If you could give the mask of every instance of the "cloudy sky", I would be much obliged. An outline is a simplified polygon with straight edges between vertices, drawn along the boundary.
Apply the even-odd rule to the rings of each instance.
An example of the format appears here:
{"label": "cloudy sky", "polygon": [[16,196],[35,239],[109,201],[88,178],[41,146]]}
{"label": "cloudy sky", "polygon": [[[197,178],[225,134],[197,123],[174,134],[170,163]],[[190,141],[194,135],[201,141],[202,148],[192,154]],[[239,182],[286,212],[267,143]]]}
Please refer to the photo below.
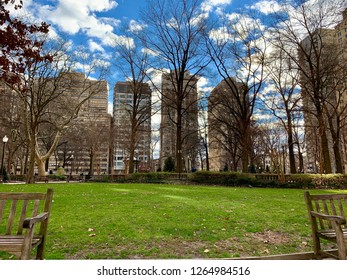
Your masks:
{"label": "cloudy sky", "polygon": [[[46,0],[24,0],[24,8],[21,13],[25,12],[25,16],[29,16],[38,21],[44,21],[52,25],[50,35],[60,37],[70,41],[73,47],[84,46],[93,54],[104,60],[110,60],[112,44],[118,40],[121,40],[120,31],[121,27],[124,22],[131,22],[135,26],[138,20],[140,10],[146,6],[146,0]],[[222,9],[231,13],[250,8],[257,10],[265,15],[278,6],[274,0],[202,0],[201,5],[202,9],[211,13],[220,11]],[[110,88],[110,94],[109,99],[111,104],[112,98],[112,89],[117,79],[117,75],[115,72],[108,80]],[[207,85],[208,81],[201,79],[201,86]]]}
{"label": "cloudy sky", "polygon": [[[24,7],[20,12],[38,22],[44,21],[51,24],[50,33],[50,37],[58,37],[69,41],[72,47],[77,49],[81,46],[85,47],[95,57],[112,65],[112,46],[118,41],[123,40],[121,33],[121,29],[125,23],[132,24],[135,29],[138,26],[140,11],[146,7],[147,0],[24,0]],[[241,13],[247,10],[252,10],[258,14],[266,16],[273,12],[281,9],[280,5],[274,0],[200,0],[201,4],[201,10],[210,14],[217,14],[223,11],[231,16],[236,13]],[[122,78],[118,74],[115,68],[107,79],[110,87],[109,97],[110,109],[112,106],[113,90],[114,84]],[[201,78],[199,82],[201,92],[208,92],[214,85],[210,81],[205,78]],[[325,0],[332,2],[346,1],[344,0]],[[310,2],[319,2],[319,0],[307,0]]]}

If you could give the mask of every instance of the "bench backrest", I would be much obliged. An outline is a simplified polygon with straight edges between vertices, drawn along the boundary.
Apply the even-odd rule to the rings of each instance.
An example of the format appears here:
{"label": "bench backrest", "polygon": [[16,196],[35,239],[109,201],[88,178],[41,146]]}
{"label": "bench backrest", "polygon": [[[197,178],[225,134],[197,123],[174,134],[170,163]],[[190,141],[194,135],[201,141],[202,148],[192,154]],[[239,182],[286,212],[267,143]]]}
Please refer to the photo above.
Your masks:
{"label": "bench backrest", "polygon": [[[347,194],[321,194],[313,195],[306,191],[305,198],[308,209],[308,211],[313,211],[328,215],[342,216],[346,218],[347,210]],[[318,230],[332,229],[332,225],[331,222],[323,220],[318,218],[314,219],[310,217],[313,221]],[[346,228],[346,224],[342,226]]]}
{"label": "bench backrest", "polygon": [[[0,235],[23,235],[23,222],[25,218],[33,217],[43,212],[50,212],[53,193],[53,189],[48,189],[46,193],[8,193],[0,192]],[[45,231],[47,227],[47,221],[41,224],[40,232]]]}

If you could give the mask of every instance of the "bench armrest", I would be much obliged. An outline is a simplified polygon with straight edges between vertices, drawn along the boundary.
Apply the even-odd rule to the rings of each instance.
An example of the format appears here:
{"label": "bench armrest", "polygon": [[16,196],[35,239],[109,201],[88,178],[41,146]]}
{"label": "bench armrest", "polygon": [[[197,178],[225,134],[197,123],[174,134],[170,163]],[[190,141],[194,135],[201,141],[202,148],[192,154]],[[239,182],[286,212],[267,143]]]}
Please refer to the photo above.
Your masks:
{"label": "bench armrest", "polygon": [[23,228],[30,228],[37,223],[41,222],[47,219],[49,215],[49,213],[48,212],[44,212],[34,217],[28,218],[25,219],[23,223]]}
{"label": "bench armrest", "polygon": [[346,218],[345,218],[342,216],[332,215],[328,215],[312,211],[309,213],[314,217],[329,221],[334,222],[335,222],[339,225],[346,224]]}

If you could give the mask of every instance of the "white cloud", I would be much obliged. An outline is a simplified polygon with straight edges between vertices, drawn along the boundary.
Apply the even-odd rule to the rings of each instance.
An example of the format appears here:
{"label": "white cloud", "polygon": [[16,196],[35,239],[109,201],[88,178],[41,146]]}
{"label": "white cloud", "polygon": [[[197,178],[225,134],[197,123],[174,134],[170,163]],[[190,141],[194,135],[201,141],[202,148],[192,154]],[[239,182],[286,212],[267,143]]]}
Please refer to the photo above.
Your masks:
{"label": "white cloud", "polygon": [[209,93],[214,89],[212,88],[209,79],[204,77],[200,77],[197,83],[197,89],[200,95],[204,96],[208,93]]}
{"label": "white cloud", "polygon": [[159,56],[159,53],[152,50],[148,48],[145,48],[143,49],[142,50],[143,53],[156,57],[154,56]]}
{"label": "white cloud", "polygon": [[88,43],[90,51],[93,52],[99,51],[100,52],[105,52],[104,48],[99,44],[92,40],[88,40]]}
{"label": "white cloud", "polygon": [[129,24],[129,30],[132,32],[137,32],[144,31],[142,30],[146,27],[144,25],[134,20],[131,20]]}
{"label": "white cloud", "polygon": [[252,9],[255,9],[267,15],[273,13],[275,13],[280,11],[284,8],[276,1],[272,0],[263,0],[259,2],[258,2],[254,5],[251,6]]}
{"label": "white cloud", "polygon": [[113,33],[109,33],[105,39],[104,38],[103,43],[106,45],[115,47],[116,46],[124,46],[128,48],[133,48],[135,45],[134,39],[129,37],[124,36],[120,36]]}
{"label": "white cloud", "polygon": [[104,41],[108,34],[112,33],[113,27],[118,22],[111,22],[107,19],[103,18],[99,18],[93,13],[111,10],[117,6],[116,1],[106,0],[100,0],[96,1],[92,0],[77,1],[73,0],[60,0],[55,7],[48,5],[38,7],[40,16],[41,17],[48,20],[59,27],[63,31],[69,34],[73,35],[79,32],[84,32],[89,36],[99,38]]}
{"label": "white cloud", "polygon": [[202,6],[202,11],[205,12],[209,13],[210,12],[215,8],[218,8],[219,6],[228,5],[232,3],[232,0],[206,0],[202,3],[201,8]]}
{"label": "white cloud", "polygon": [[224,27],[219,27],[221,28],[211,30],[209,34],[209,37],[214,40],[217,44],[223,44],[227,42],[227,41],[232,39],[232,37],[229,33],[227,29]]}
{"label": "white cloud", "polygon": [[113,102],[112,101],[108,101],[108,113],[112,115],[113,115]]}

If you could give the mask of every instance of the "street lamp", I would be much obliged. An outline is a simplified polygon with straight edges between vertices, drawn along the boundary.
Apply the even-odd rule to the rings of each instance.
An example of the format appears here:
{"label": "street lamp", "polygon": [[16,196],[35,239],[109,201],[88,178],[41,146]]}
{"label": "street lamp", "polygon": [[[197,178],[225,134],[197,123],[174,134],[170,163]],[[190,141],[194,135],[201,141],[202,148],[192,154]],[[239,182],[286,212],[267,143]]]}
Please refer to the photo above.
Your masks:
{"label": "street lamp", "polygon": [[135,173],[138,173],[139,160],[138,157],[138,150],[133,151],[135,152]]}
{"label": "street lamp", "polygon": [[1,167],[1,171],[2,179],[4,180],[5,173],[4,170],[5,172],[4,167],[4,160],[5,148],[6,144],[8,141],[8,137],[5,135],[3,138],[3,149],[2,156]]}
{"label": "street lamp", "polygon": [[283,160],[283,174],[287,173],[286,172],[285,163],[285,147],[286,146],[282,145]]}

